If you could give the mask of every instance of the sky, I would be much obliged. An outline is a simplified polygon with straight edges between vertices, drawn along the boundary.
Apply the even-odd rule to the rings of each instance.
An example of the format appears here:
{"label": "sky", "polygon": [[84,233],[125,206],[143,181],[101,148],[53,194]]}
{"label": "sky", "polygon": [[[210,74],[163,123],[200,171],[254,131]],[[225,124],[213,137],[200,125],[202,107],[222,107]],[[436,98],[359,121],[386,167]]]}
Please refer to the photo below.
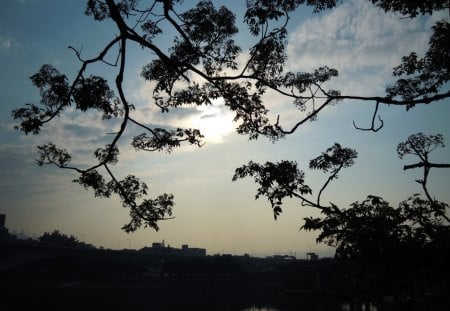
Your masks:
{"label": "sky", "polygon": [[[45,232],[57,230],[99,247],[112,248],[141,248],[163,240],[172,247],[179,247],[183,244],[207,249],[208,254],[224,253],[261,255],[288,254],[303,259],[310,250],[322,256],[333,256],[334,250],[328,246],[315,243],[316,232],[299,231],[303,217],[318,216],[318,212],[293,200],[286,201],[281,215],[275,222],[269,202],[263,198],[255,200],[257,185],[250,179],[231,182],[235,169],[251,160],[258,162],[289,160],[297,161],[306,176],[306,183],[317,193],[328,176],[308,169],[308,162],[336,142],[359,151],[356,164],[340,173],[338,181],[331,184],[322,196],[321,202],[333,202],[342,207],[363,199],[370,194],[381,196],[394,206],[414,193],[421,193],[421,188],[414,181],[422,176],[419,170],[402,171],[403,165],[417,162],[414,158],[399,159],[395,147],[413,133],[440,134],[450,140],[450,101],[446,100],[405,111],[403,107],[382,106],[379,111],[385,126],[377,133],[355,130],[352,121],[364,128],[370,125],[374,104],[369,102],[345,101],[322,111],[317,121],[308,123],[284,140],[273,143],[264,138],[254,141],[234,133],[233,116],[218,99],[213,106],[181,109],[162,115],[152,103],[152,85],[140,78],[140,68],[152,58],[137,47],[132,47],[125,78],[125,92],[136,108],[134,116],[148,124],[174,126],[197,127],[204,131],[206,143],[201,149],[185,145],[171,154],[135,152],[126,140],[121,141],[120,162],[114,169],[118,177],[132,173],[148,184],[151,197],[166,192],[175,195],[174,220],[159,222],[160,230],[142,229],[128,235],[120,228],[129,221],[128,210],[123,208],[118,198],[102,199],[71,182],[77,175],[51,167],[38,167],[35,162],[37,145],[52,141],[73,153],[74,163],[94,164],[92,152],[107,141],[112,126],[101,121],[101,116],[94,113],[78,114],[70,110],[36,136],[27,136],[15,130],[11,110],[40,99],[29,78],[45,63],[51,64],[73,79],[80,65],[69,45],[81,49],[86,57],[94,57],[117,32],[110,22],[99,23],[84,15],[84,1],[30,0],[5,0],[0,2],[0,192],[0,213],[7,214],[6,225],[11,231],[23,231],[30,235],[40,236]],[[386,85],[391,82],[392,68],[399,64],[402,56],[414,51],[421,55],[426,51],[431,25],[448,13],[411,20],[384,13],[365,0],[347,0],[335,9],[318,14],[312,14],[310,9],[302,7],[292,15],[289,27],[286,70],[307,71],[325,65],[338,69],[340,76],[328,85],[347,95],[383,96]],[[301,116],[300,112],[293,110],[289,102],[273,93],[267,93],[266,101],[274,116],[280,113],[282,122],[293,125]],[[429,190],[438,200],[450,202],[450,171],[431,170]],[[233,1],[229,8],[235,12],[240,30],[236,40],[248,49],[252,41],[242,22],[245,1]],[[434,151],[430,158],[435,162],[450,163],[449,147]],[[156,43],[165,50],[171,44],[171,29]],[[99,65],[90,70],[111,79],[113,75],[109,69]],[[244,61],[248,50],[244,50],[239,60]],[[187,7],[196,1],[183,1]],[[137,132],[130,132],[126,138],[130,139]],[[221,5],[231,1],[213,1]]]}

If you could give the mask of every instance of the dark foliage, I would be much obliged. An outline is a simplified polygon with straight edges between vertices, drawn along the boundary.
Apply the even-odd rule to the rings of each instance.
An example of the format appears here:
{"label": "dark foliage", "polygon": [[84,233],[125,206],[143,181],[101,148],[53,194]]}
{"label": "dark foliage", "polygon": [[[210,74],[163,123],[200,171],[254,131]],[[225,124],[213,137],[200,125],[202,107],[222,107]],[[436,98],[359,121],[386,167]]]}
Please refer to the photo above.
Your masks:
{"label": "dark foliage", "polygon": [[411,17],[415,17],[420,14],[431,14],[436,11],[445,9],[449,8],[449,4],[448,0],[371,0],[371,2],[387,11],[399,12],[400,13]]}
{"label": "dark foliage", "polygon": [[69,236],[59,232],[58,230],[54,230],[53,232],[46,232],[40,237],[39,238],[39,244],[44,246],[63,247],[68,247],[73,248],[78,246],[79,242],[75,236],[71,235]]}
{"label": "dark foliage", "polygon": [[297,163],[290,161],[281,161],[283,162],[275,163],[267,162],[263,165],[251,162],[237,169],[232,181],[249,176],[254,178],[255,182],[259,184],[260,186],[255,197],[257,199],[262,195],[266,196],[271,204],[275,220],[283,210],[281,209],[282,201],[285,197],[291,198],[298,195],[310,194],[311,190],[308,186],[304,184],[304,173],[297,168]]}
{"label": "dark foliage", "polygon": [[448,225],[444,225],[442,216],[449,205],[441,202],[431,202],[422,199],[416,195],[401,203],[397,209],[379,197],[370,195],[364,201],[353,203],[350,208],[339,211],[331,210],[323,210],[324,217],[318,218],[306,217],[302,230],[318,230],[320,233],[317,239],[318,242],[323,242],[330,246],[336,247],[336,257],[341,259],[362,260],[366,261],[384,256],[401,255],[403,251],[421,250],[438,247],[444,249],[448,248],[449,229]]}
{"label": "dark foliage", "polygon": [[312,190],[305,184],[304,173],[297,168],[297,163],[290,161],[283,161],[278,164],[268,163],[262,165],[252,162],[236,170],[233,180],[250,176],[259,186],[256,197],[266,196],[271,204],[275,218],[280,215],[283,198],[298,198],[301,204],[318,208],[322,214],[318,217],[305,217],[301,230],[318,232],[317,243],[324,243],[336,249],[335,257],[341,262],[354,266],[353,279],[356,290],[352,294],[355,298],[372,301],[387,295],[395,295],[403,299],[425,295],[424,289],[411,288],[412,284],[419,286],[433,282],[448,282],[449,277],[448,273],[442,273],[442,261],[438,258],[447,258],[450,253],[450,219],[446,216],[450,206],[431,197],[426,186],[430,167],[450,168],[450,164],[436,164],[429,162],[429,153],[437,148],[444,146],[442,135],[425,135],[418,133],[409,137],[406,142],[400,143],[397,150],[401,158],[408,154],[420,158],[420,163],[406,166],[404,169],[424,167],[424,178],[418,181],[423,187],[426,196],[425,200],[416,193],[395,208],[379,196],[369,195],[362,202],[356,201],[347,208],[332,203],[323,206],[320,201],[320,196],[332,180],[336,178],[339,171],[354,164],[357,154],[354,150],[335,144],[309,163],[310,169],[319,169],[330,175],[318,193],[316,201],[304,196],[312,194]]}
{"label": "dark foliage", "polygon": [[[439,93],[441,86],[450,80],[450,24],[444,20],[440,20],[433,27],[433,34],[430,39],[429,45],[429,49],[423,58],[419,58],[414,51],[408,56],[402,58],[403,63],[394,69],[393,75],[401,78],[397,80],[396,84],[387,88],[387,92],[390,97],[400,96],[404,101],[411,101],[417,98],[426,97],[430,95]],[[411,104],[406,107],[411,108],[415,104]]]}

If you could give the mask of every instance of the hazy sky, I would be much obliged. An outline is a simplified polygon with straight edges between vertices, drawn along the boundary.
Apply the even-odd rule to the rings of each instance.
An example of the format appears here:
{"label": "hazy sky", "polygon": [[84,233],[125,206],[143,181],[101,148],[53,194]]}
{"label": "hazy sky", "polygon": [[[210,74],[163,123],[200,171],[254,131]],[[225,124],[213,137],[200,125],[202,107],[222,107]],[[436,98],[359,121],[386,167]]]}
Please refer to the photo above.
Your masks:
{"label": "hazy sky", "polygon": [[[317,192],[326,179],[326,175],[308,170],[308,162],[335,142],[356,149],[359,155],[355,165],[340,174],[338,182],[332,183],[322,197],[321,202],[333,202],[343,206],[362,200],[369,194],[380,195],[393,205],[422,190],[414,180],[420,178],[421,171],[402,171],[403,164],[415,163],[416,159],[399,160],[395,148],[411,134],[421,132],[428,134],[442,133],[448,142],[450,138],[450,100],[414,108],[407,112],[402,108],[384,106],[379,110],[386,126],[376,134],[353,129],[352,120],[361,126],[369,126],[374,105],[367,102],[345,102],[323,111],[316,122],[309,123],[285,140],[274,144],[263,138],[254,142],[233,132],[232,116],[218,100],[214,106],[185,109],[162,115],[152,104],[152,86],[139,78],[140,67],[152,58],[135,48],[130,56],[125,82],[127,97],[138,107],[134,115],[148,124],[197,127],[205,131],[207,144],[201,148],[183,147],[169,155],[164,153],[136,153],[123,139],[119,165],[114,169],[117,175],[135,174],[149,185],[151,197],[166,192],[175,194],[174,220],[160,222],[160,231],[143,229],[129,235],[119,229],[129,221],[128,210],[123,208],[117,198],[100,199],[70,181],[78,176],[52,167],[39,168],[35,163],[36,145],[52,141],[63,146],[73,153],[75,163],[94,163],[92,152],[107,141],[111,127],[95,114],[81,115],[69,112],[54,122],[38,136],[27,136],[14,130],[10,111],[27,103],[39,101],[38,93],[28,78],[45,63],[51,63],[72,80],[80,64],[68,46],[81,47],[86,58],[94,56],[117,32],[109,23],[99,23],[84,15],[84,1],[38,0],[2,0],[0,4],[0,124],[2,128],[0,132],[0,213],[7,214],[7,227],[11,230],[21,230],[38,235],[56,229],[96,245],[114,249],[126,247],[139,248],[163,239],[174,248],[186,243],[193,246],[206,248],[209,253],[293,254],[303,258],[309,249],[329,256],[334,252],[325,246],[315,244],[315,234],[299,231],[303,217],[318,214],[311,208],[303,207],[296,201],[287,201],[282,215],[275,222],[269,204],[264,198],[254,201],[257,186],[251,180],[231,181],[235,168],[251,160],[262,162],[268,161],[295,160],[305,172],[307,183]],[[430,26],[442,15],[411,20],[382,12],[367,1],[349,0],[333,10],[312,16],[309,9],[302,8],[291,18],[287,70],[308,71],[324,64],[339,69],[340,76],[331,85],[349,95],[383,95],[386,84],[390,81],[392,70],[409,51],[422,53],[426,50]],[[432,194],[442,201],[450,202],[450,171],[431,170],[430,187]],[[286,101],[269,93],[267,99],[275,114],[281,113],[283,122],[291,123],[299,118]],[[449,148],[432,153],[434,162],[450,162]],[[243,1],[233,1],[238,23],[242,25]],[[248,47],[252,39],[243,31],[236,38]],[[173,40],[162,37],[157,43],[166,48]],[[112,77],[105,67],[97,66],[91,69]],[[185,1],[186,6],[197,1]]]}

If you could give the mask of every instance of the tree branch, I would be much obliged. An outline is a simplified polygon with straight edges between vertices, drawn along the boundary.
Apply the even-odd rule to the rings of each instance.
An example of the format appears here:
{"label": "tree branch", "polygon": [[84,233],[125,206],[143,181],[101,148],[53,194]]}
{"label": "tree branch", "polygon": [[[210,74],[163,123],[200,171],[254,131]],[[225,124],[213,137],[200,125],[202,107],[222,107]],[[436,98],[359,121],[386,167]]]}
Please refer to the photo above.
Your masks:
{"label": "tree branch", "polygon": [[446,164],[428,163],[421,162],[419,163],[407,165],[404,166],[403,169],[404,170],[412,169],[421,167],[440,168],[450,168],[450,164]]}
{"label": "tree branch", "polygon": [[404,106],[408,105],[425,104],[429,104],[433,102],[445,99],[450,97],[450,90],[449,92],[433,95],[435,96],[426,97],[418,99],[410,100],[397,100],[387,97],[376,97],[378,96],[372,97],[355,96],[347,95],[339,95],[337,96],[327,95],[331,98],[340,100],[347,99],[354,100],[371,101],[375,101],[383,104]]}
{"label": "tree branch", "polygon": [[375,118],[376,118],[379,107],[379,103],[377,100],[376,104],[375,111],[374,111],[370,128],[359,128],[353,120],[353,125],[356,129],[364,131],[371,131],[376,132],[380,130],[383,127],[384,123],[379,114],[378,117],[380,124],[376,129],[375,126]]}
{"label": "tree branch", "polygon": [[320,205],[320,198],[322,193],[328,185],[333,179],[337,177],[337,175],[342,168],[343,168],[344,164],[345,163],[341,163],[341,164],[333,173],[327,180],[320,190],[318,194],[317,201],[317,205]]}
{"label": "tree branch", "polygon": [[310,120],[316,116],[323,108],[332,102],[335,98],[328,98],[320,107],[315,110],[309,115],[296,124],[291,130],[286,131],[280,128],[281,132],[284,134],[291,134],[295,132],[299,126],[300,126],[309,120]]}

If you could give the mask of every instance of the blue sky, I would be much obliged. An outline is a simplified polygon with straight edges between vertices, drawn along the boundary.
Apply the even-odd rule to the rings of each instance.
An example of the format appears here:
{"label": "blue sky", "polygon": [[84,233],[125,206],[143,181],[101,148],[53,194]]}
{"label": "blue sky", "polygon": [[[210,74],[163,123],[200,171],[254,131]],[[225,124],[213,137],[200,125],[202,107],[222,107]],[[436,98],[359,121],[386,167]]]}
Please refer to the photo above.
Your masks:
{"label": "blue sky", "polygon": [[[119,228],[128,221],[128,212],[117,199],[99,199],[70,181],[77,176],[51,167],[38,168],[35,163],[36,145],[50,141],[63,145],[74,154],[74,162],[93,163],[92,151],[106,142],[112,126],[100,121],[101,116],[91,113],[82,116],[69,111],[37,136],[26,136],[14,130],[10,111],[27,103],[39,100],[37,91],[28,79],[43,63],[50,63],[72,78],[79,67],[79,62],[67,46],[82,47],[85,57],[94,56],[116,33],[110,23],[99,23],[84,15],[83,1],[19,0],[0,1],[0,110],[0,170],[0,213],[7,213],[7,227],[13,230],[23,230],[37,235],[56,229],[96,245],[110,248],[127,247],[140,248],[162,239],[175,248],[185,243],[207,249],[209,253],[251,253],[257,255],[296,253],[299,258],[311,249],[328,256],[334,252],[325,246],[315,244],[315,233],[299,232],[302,217],[318,214],[313,209],[301,206],[295,201],[287,201],[278,220],[274,221],[268,202],[263,199],[255,201],[256,186],[251,180],[231,181],[235,168],[251,160],[262,162],[268,161],[295,160],[305,172],[307,183],[317,192],[326,179],[326,175],[306,169],[309,161],[335,142],[356,149],[359,155],[355,166],[344,171],[322,196],[322,202],[331,201],[344,206],[373,194],[382,196],[394,205],[422,189],[413,180],[420,177],[420,171],[402,171],[403,164],[413,163],[415,159],[398,160],[395,147],[412,133],[422,132],[428,134],[442,133],[448,142],[450,138],[450,106],[448,100],[406,111],[400,107],[381,107],[380,112],[386,126],[376,134],[353,129],[352,121],[363,127],[370,124],[374,103],[351,101],[324,110],[316,122],[308,123],[293,135],[275,144],[263,139],[252,141],[233,132],[232,116],[219,101],[212,107],[192,108],[161,115],[151,101],[152,85],[139,78],[140,67],[152,58],[138,49],[133,49],[126,73],[126,93],[136,107],[135,117],[150,124],[164,124],[172,126],[200,127],[206,134],[207,144],[201,148],[183,147],[169,155],[162,153],[137,153],[123,140],[119,165],[114,169],[120,177],[132,172],[149,184],[151,196],[167,192],[175,194],[174,220],[161,223],[158,233],[146,228],[128,235]],[[441,15],[411,20],[382,12],[364,0],[349,0],[333,10],[317,15],[310,14],[310,10],[302,8],[291,18],[288,52],[287,69],[305,71],[324,65],[338,69],[341,75],[329,85],[349,95],[383,95],[386,84],[390,82],[392,70],[409,51],[422,53],[426,50],[430,27]],[[302,116],[290,108],[290,102],[268,92],[266,99],[275,116],[280,113],[282,122],[292,124]],[[440,200],[450,202],[449,184],[450,171],[431,171],[430,190]],[[431,158],[436,162],[450,162],[449,148],[435,151]],[[237,38],[245,47],[252,41],[243,27]],[[236,11],[238,24],[242,21],[243,6],[233,1],[232,9]],[[92,68],[111,79],[112,73],[102,65]],[[173,40],[161,38],[157,43],[164,47]],[[240,59],[245,60],[245,49]],[[195,1],[185,1],[186,6]]]}

